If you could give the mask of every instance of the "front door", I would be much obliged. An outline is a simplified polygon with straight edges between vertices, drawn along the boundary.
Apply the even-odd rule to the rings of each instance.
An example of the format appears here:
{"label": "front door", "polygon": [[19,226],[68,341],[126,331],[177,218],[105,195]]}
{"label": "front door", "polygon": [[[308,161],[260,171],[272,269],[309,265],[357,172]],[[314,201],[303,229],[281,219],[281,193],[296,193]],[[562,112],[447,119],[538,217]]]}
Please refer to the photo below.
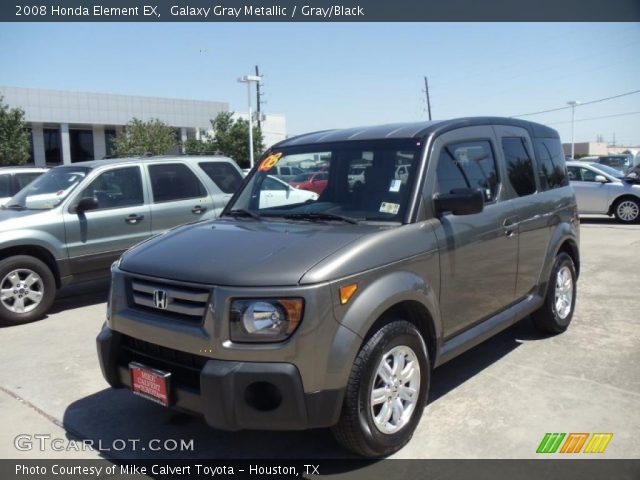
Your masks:
{"label": "front door", "polygon": [[503,169],[499,167],[496,155],[497,148],[494,133],[491,127],[467,127],[443,134],[435,140],[429,163],[426,189],[435,195],[448,193],[457,188],[471,188],[481,190],[485,200],[484,211],[477,214],[457,216],[447,212],[441,215],[435,229],[439,248],[441,273],[440,306],[445,337],[453,336],[494,314],[513,302],[517,268],[517,235],[513,228],[513,215],[509,205],[502,201]]}
{"label": "front door", "polygon": [[579,211],[582,213],[594,213],[603,214],[608,212],[609,202],[608,203],[609,192],[606,184],[596,181],[597,172],[589,168],[581,166],[569,166],[568,168],[571,185],[574,190]]}
{"label": "front door", "polygon": [[[108,169],[100,173],[77,195],[63,214],[66,233],[67,246],[72,274],[80,279],[106,274],[110,265],[123,251],[149,237],[151,229],[149,206],[145,201],[140,165]],[[99,208],[81,213],[75,212],[75,207],[81,198],[91,197],[97,200]]]}

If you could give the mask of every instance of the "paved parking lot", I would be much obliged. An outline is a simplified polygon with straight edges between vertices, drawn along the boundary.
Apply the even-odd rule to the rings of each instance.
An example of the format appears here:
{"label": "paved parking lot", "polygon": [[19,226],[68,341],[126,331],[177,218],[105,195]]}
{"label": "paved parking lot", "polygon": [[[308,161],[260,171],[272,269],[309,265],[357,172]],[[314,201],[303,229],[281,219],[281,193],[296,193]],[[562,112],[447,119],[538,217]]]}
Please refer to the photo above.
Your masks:
{"label": "paved parking lot", "polygon": [[[582,267],[576,313],[569,332],[556,337],[540,337],[527,319],[435,371],[428,408],[411,443],[395,456],[402,458],[532,458],[545,432],[614,432],[604,458],[640,458],[640,321],[640,226],[621,226],[606,218],[584,218],[582,224]],[[194,440],[193,452],[134,450],[103,452],[105,456],[165,458],[328,457],[344,456],[326,429],[303,432],[249,432],[229,433],[211,430],[198,419],[173,413],[124,391],[112,391],[101,378],[93,340],[103,322],[107,289],[105,281],[67,291],[44,321],[0,329],[0,423],[0,458],[59,458],[98,457],[98,452],[21,452],[14,448],[14,437],[19,434],[48,434],[54,437],[101,441],[101,448],[111,448],[115,439],[140,439],[143,446],[150,439]]]}

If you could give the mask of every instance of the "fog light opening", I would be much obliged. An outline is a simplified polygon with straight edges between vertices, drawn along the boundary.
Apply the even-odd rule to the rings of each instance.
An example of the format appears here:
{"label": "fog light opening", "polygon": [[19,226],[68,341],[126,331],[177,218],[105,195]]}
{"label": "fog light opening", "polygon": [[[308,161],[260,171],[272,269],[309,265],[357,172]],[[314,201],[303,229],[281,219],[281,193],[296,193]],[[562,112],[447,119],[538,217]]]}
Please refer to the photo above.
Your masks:
{"label": "fog light opening", "polygon": [[280,406],[282,402],[282,395],[277,386],[267,382],[254,382],[245,389],[245,402],[254,409],[261,411],[269,411],[274,410]]}

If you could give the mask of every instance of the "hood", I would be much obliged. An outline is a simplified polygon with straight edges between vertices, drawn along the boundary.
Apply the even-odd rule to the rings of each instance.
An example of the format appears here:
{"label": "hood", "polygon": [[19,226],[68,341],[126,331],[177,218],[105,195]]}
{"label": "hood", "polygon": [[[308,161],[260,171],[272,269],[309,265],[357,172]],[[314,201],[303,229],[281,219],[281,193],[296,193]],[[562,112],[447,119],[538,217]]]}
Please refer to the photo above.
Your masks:
{"label": "hood", "polygon": [[28,227],[39,224],[43,220],[39,217],[51,215],[52,210],[26,210],[4,209],[0,209],[0,233],[12,230]]}
{"label": "hood", "polygon": [[233,286],[288,286],[297,285],[308,270],[322,260],[368,233],[379,231],[381,227],[303,222],[285,222],[222,219],[214,221],[203,222],[181,227],[147,241],[130,250],[123,256],[120,267],[124,271],[157,277],[198,283]]}

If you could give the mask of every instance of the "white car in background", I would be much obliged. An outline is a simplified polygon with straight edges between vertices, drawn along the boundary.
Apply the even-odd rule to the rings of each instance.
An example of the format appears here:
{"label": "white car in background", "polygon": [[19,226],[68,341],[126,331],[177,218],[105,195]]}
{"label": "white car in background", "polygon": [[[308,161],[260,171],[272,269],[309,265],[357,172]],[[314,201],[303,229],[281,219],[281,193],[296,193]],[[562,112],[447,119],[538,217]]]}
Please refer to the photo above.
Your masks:
{"label": "white car in background", "polygon": [[12,197],[30,183],[49,169],[41,167],[2,167],[0,170],[0,206],[3,205]]}
{"label": "white car in background", "polygon": [[574,190],[580,214],[595,214],[614,215],[619,222],[626,223],[636,223],[640,218],[640,185],[632,179],[626,177],[616,169],[601,164],[582,161],[568,161],[567,166],[570,182]]}
{"label": "white car in background", "polygon": [[260,193],[260,209],[302,203],[310,200],[314,201],[318,199],[318,194],[307,190],[303,190],[293,187],[284,181],[274,176],[270,175],[265,178],[263,188]]}

